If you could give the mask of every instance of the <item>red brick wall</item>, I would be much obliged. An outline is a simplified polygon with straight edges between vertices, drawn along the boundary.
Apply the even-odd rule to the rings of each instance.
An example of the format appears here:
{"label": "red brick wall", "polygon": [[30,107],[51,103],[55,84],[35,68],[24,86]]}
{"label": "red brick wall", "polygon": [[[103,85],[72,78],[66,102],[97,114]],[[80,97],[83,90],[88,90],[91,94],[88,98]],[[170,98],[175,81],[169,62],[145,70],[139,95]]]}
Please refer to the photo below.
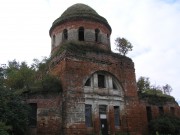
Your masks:
{"label": "red brick wall", "polygon": [[49,94],[50,93],[46,94],[33,94],[28,98],[27,102],[30,103],[37,103],[37,127],[30,128],[29,134],[32,135],[55,135],[59,134],[62,127],[62,121],[61,112],[62,102],[61,97],[58,93],[54,94]]}
{"label": "red brick wall", "polygon": [[87,20],[75,20],[77,21],[72,21],[66,22],[58,26],[53,29],[52,33],[50,33],[51,36],[55,34],[60,33],[66,28],[71,29],[77,29],[82,26],[86,29],[94,29],[98,28],[99,29],[104,33],[106,33],[110,35],[111,33],[105,25],[101,23]]}
{"label": "red brick wall", "polygon": [[[66,58],[65,58],[61,61],[59,65],[55,66],[52,70],[54,74],[58,75],[61,79],[63,86],[63,91],[73,91],[81,93],[83,93],[83,87],[86,79],[95,72],[100,71],[105,71],[113,75],[119,80],[123,87],[126,97],[128,101],[127,102],[128,105],[126,106],[127,112],[127,116],[121,116],[122,118],[124,117],[123,121],[126,121],[124,125],[122,122],[121,129],[115,129],[113,120],[112,119],[114,118],[114,114],[112,110],[109,110],[108,118],[112,120],[108,122],[109,124],[109,131],[113,134],[118,131],[126,132],[127,130],[133,133],[137,133],[141,132],[143,123],[139,122],[142,117],[140,110],[139,111],[140,105],[139,107],[136,89],[136,83],[135,78],[134,65],[132,61],[128,58],[124,57],[119,57],[119,58],[109,55],[105,54],[87,53],[83,58],[78,56],[77,54],[72,54],[66,55]],[[99,126],[99,118],[98,114],[96,115],[95,115],[93,120],[94,122],[94,131],[97,135],[100,131]],[[66,131],[70,134],[69,130],[70,131],[72,131],[72,128],[66,126]],[[84,96],[80,94],[79,96],[83,97]],[[127,128],[126,129],[128,123],[128,130]],[[137,132],[137,128],[139,129]],[[70,124],[65,123],[68,125]],[[84,127],[84,125],[81,126]],[[76,129],[77,131],[77,126]]]}

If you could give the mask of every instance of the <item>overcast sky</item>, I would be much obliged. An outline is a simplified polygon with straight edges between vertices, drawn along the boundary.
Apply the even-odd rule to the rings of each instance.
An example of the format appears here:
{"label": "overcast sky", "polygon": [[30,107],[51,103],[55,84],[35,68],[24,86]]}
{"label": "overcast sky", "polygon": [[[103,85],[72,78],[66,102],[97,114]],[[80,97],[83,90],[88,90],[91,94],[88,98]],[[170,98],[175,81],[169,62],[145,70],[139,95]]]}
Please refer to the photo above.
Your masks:
{"label": "overcast sky", "polygon": [[14,59],[18,61],[25,61],[29,64],[31,64],[34,58],[40,59],[45,56],[49,57],[50,54],[51,42],[49,35],[49,30],[53,21],[57,18],[70,6],[76,3],[83,3],[88,5],[97,11],[97,13],[106,18],[112,28],[111,41],[112,50],[115,51],[114,41],[116,37],[125,37],[131,42],[134,47],[132,52],[127,55],[134,61],[136,72],[136,77],[142,76],[149,77],[152,84],[161,86],[167,83],[171,85],[173,89],[171,95],[175,97],[180,102],[180,34],[180,0],[1,0],[0,3],[0,64],[3,64]]}

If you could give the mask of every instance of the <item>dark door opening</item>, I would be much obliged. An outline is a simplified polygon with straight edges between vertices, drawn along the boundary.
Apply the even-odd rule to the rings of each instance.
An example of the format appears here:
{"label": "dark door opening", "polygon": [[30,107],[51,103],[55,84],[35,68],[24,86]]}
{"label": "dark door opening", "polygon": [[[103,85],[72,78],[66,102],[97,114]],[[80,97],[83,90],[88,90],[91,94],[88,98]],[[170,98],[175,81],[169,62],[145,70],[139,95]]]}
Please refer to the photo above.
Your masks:
{"label": "dark door opening", "polygon": [[107,123],[107,119],[100,119],[101,125],[101,134],[104,135],[108,135],[108,128]]}
{"label": "dark door opening", "polygon": [[107,113],[106,108],[108,106],[104,105],[100,105],[99,108],[100,121],[100,125],[101,133],[103,135],[108,135],[108,127],[107,120],[107,116],[106,111]]}

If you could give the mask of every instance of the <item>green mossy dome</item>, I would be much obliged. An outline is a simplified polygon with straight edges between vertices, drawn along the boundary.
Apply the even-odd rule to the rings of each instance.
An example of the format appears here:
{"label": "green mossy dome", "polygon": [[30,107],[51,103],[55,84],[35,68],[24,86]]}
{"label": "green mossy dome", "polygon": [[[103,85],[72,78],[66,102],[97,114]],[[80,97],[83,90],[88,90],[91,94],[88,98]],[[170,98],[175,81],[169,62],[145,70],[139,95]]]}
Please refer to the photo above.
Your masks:
{"label": "green mossy dome", "polygon": [[61,16],[61,18],[66,17],[64,18],[71,17],[77,15],[84,15],[84,14],[88,16],[98,16],[98,14],[95,10],[88,6],[84,4],[76,4],[74,5],[70,6],[72,7],[66,8],[68,9],[64,11],[64,12]]}
{"label": "green mossy dome", "polygon": [[58,25],[64,22],[69,21],[81,19],[91,20],[99,22],[105,24],[107,28],[111,31],[111,28],[106,19],[98,14],[96,11],[87,5],[78,3],[79,4],[75,4],[65,10],[61,16],[54,21],[50,30],[50,34],[52,30],[52,29]]}

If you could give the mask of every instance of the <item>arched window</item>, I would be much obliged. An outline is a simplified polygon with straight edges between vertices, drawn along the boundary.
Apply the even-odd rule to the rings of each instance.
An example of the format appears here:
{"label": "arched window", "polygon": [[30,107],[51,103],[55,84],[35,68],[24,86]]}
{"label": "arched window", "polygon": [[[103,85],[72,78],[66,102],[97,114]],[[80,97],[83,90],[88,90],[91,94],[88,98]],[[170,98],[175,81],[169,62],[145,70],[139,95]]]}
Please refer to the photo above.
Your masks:
{"label": "arched window", "polygon": [[78,31],[79,41],[84,41],[84,28],[82,27],[80,27]]}
{"label": "arched window", "polygon": [[67,40],[68,38],[68,33],[67,29],[64,29],[63,32],[63,40]]}
{"label": "arched window", "polygon": [[109,34],[107,34],[107,38],[109,42]]}
{"label": "arched window", "polygon": [[90,78],[86,81],[85,86],[91,86],[91,79]]}
{"label": "arched window", "polygon": [[97,72],[93,74],[86,80],[84,84],[86,90],[87,87],[94,89],[92,88],[96,87],[94,88],[104,89],[113,90],[113,92],[114,94],[123,95],[123,90],[121,84],[119,82],[114,76],[107,72],[100,71],[98,72]]}
{"label": "arched window", "polygon": [[105,88],[106,86],[105,75],[101,74],[98,74],[98,87],[101,88]]}
{"label": "arched window", "polygon": [[52,47],[55,47],[55,43],[56,37],[57,36],[53,35],[52,42]]}
{"label": "arched window", "polygon": [[98,36],[99,38],[99,29],[95,29],[95,41],[98,42],[99,41]]}
{"label": "arched window", "polygon": [[113,79],[113,89],[117,90],[118,89],[117,85]]}
{"label": "arched window", "polygon": [[107,34],[107,43],[110,44],[110,36],[111,35]]}

